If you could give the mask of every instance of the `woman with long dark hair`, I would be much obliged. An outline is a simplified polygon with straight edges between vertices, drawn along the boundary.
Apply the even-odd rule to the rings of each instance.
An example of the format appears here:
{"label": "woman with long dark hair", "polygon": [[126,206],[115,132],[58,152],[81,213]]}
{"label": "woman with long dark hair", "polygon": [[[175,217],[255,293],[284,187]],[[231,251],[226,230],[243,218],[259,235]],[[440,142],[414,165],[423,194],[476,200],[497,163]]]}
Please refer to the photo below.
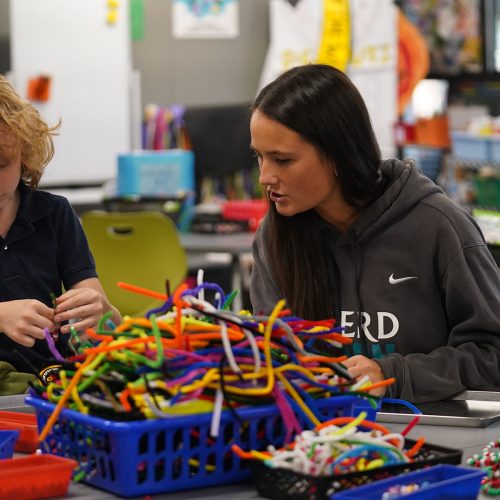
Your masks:
{"label": "woman with long dark hair", "polygon": [[270,207],[254,241],[253,253],[255,261],[250,292],[254,313],[269,313],[279,299],[285,298],[293,313],[308,319],[335,318],[353,340],[349,359],[344,363],[354,378],[369,376],[373,382],[392,376],[397,382],[387,389],[388,395],[418,402],[442,399],[467,389],[490,390],[500,389],[500,280],[497,267],[475,222],[430,180],[421,174],[412,160],[382,160],[366,107],[356,87],[344,73],[328,65],[310,64],[286,71],[259,93],[251,109],[251,145],[260,163],[260,183],[265,187]]}

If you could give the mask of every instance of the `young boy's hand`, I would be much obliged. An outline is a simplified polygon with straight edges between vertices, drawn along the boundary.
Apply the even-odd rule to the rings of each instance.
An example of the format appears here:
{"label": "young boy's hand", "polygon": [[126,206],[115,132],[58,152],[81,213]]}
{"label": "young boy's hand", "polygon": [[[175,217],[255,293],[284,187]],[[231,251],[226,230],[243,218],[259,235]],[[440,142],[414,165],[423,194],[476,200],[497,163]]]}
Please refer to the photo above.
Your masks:
{"label": "young boy's hand", "polygon": [[57,329],[58,325],[54,321],[54,310],[36,299],[23,299],[4,302],[0,303],[0,331],[17,343],[27,347],[32,347],[37,339],[45,339],[44,328],[48,328],[51,332]]}
{"label": "young boy's hand", "polygon": [[55,317],[53,319],[59,323],[66,321],[73,320],[71,325],[67,324],[61,327],[61,333],[69,333],[71,326],[78,330],[84,330],[87,328],[94,327],[105,313],[111,309],[104,295],[92,288],[75,288],[68,291],[56,298]]}

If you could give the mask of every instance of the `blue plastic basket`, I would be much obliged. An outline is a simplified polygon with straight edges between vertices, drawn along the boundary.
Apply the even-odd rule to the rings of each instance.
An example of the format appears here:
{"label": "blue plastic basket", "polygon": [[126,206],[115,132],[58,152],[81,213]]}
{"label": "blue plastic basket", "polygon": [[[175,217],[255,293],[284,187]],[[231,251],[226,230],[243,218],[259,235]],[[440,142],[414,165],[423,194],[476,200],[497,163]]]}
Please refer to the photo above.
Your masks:
{"label": "blue plastic basket", "polygon": [[[245,450],[254,449],[263,449],[270,444],[281,446],[284,441],[285,432],[280,415],[275,405],[238,409],[241,423],[228,411],[222,412],[219,434],[217,438],[210,438],[211,414],[191,415],[164,419],[124,422],[112,421],[86,415],[64,408],[45,441],[45,451],[77,460],[80,464],[80,469],[86,472],[84,482],[125,497],[144,495],[236,482],[249,478],[249,472],[242,461],[231,450],[231,444],[237,444]],[[344,395],[316,401],[319,411],[325,420],[339,416],[351,416],[358,396]],[[48,401],[29,395],[25,402],[35,407],[39,429],[43,428],[55,406]],[[310,427],[300,415],[297,411],[297,418],[304,427]]]}
{"label": "blue plastic basket", "polygon": [[419,485],[418,489],[413,492],[391,497],[391,500],[402,499],[439,500],[445,498],[459,498],[463,500],[475,500],[479,492],[481,480],[486,474],[480,470],[450,465],[437,465],[426,469],[411,472],[404,475],[378,481],[362,486],[339,492],[332,496],[332,500],[362,499],[381,500],[391,486]]}
{"label": "blue plastic basket", "polygon": [[0,459],[12,458],[13,453],[16,442],[19,436],[19,431],[15,430],[0,430]]}
{"label": "blue plastic basket", "polygon": [[376,407],[373,407],[368,400],[363,398],[359,398],[359,400],[354,403],[352,416],[358,416],[362,412],[366,413],[365,420],[376,421],[377,413],[381,407],[382,400],[379,400]]}

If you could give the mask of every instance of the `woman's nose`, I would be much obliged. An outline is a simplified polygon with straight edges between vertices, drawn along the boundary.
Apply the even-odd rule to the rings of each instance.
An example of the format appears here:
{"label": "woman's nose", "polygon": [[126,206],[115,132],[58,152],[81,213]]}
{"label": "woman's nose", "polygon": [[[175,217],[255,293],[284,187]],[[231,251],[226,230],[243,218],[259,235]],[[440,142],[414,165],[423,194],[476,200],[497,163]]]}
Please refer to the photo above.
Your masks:
{"label": "woman's nose", "polygon": [[260,165],[260,169],[259,182],[262,185],[271,185],[277,183],[277,177],[267,162],[262,161]]}

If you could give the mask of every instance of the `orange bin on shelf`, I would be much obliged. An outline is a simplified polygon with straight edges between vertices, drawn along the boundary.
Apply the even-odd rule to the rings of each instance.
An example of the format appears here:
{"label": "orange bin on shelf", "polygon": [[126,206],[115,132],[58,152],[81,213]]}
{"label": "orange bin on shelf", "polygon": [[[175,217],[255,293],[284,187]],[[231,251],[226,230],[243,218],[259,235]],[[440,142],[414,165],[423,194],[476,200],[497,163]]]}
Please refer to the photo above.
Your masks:
{"label": "orange bin on shelf", "polygon": [[428,119],[420,118],[415,122],[415,136],[414,143],[419,145],[428,146],[446,149],[450,148],[451,145],[448,120],[447,116],[443,115],[437,116]]}
{"label": "orange bin on shelf", "polygon": [[11,498],[34,499],[52,497],[60,497],[66,495],[73,470],[78,464],[75,460],[48,454],[42,454],[2,460],[0,464],[0,498]]}
{"label": "orange bin on shelf", "polygon": [[7,411],[0,411],[0,430],[15,430],[19,431],[19,436],[15,446],[15,451],[19,452],[32,453],[36,451],[39,445],[38,440],[38,432],[36,415],[24,413]]}

